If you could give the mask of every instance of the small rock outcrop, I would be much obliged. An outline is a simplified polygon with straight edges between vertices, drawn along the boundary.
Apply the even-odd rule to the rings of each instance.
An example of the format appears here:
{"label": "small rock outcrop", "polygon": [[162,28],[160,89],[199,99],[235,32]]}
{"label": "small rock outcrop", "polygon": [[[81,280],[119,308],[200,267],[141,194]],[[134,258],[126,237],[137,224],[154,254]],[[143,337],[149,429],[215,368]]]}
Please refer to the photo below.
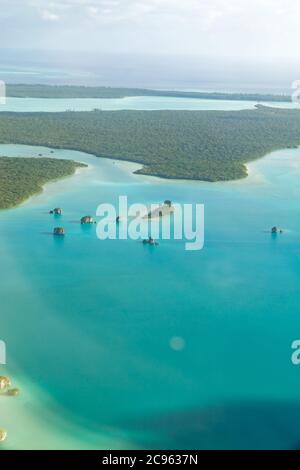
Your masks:
{"label": "small rock outcrop", "polygon": [[272,234],[283,233],[283,230],[280,228],[276,226],[274,226],[273,228],[272,226],[271,232]]}
{"label": "small rock outcrop", "polygon": [[164,206],[165,205],[171,208],[172,206],[172,201],[170,200],[165,200],[164,202]]}
{"label": "small rock outcrop", "polygon": [[0,390],[2,391],[6,389],[11,386],[11,381],[9,377],[5,376],[0,376]]}
{"label": "small rock outcrop", "polygon": [[7,436],[7,431],[3,430],[0,430],[0,442],[2,442],[6,440]]}
{"label": "small rock outcrop", "polygon": [[143,244],[153,245],[157,245],[158,244],[151,236],[147,239],[144,239],[143,242]]}
{"label": "small rock outcrop", "polygon": [[94,223],[94,220],[92,216],[85,216],[81,218],[81,224],[90,224]]}
{"label": "small rock outcrop", "polygon": [[60,208],[55,208],[52,210],[50,210],[50,214],[59,215],[63,214],[62,213],[62,209]]}
{"label": "small rock outcrop", "polygon": [[53,231],[53,235],[58,236],[64,236],[65,234],[65,229],[62,227],[55,227]]}

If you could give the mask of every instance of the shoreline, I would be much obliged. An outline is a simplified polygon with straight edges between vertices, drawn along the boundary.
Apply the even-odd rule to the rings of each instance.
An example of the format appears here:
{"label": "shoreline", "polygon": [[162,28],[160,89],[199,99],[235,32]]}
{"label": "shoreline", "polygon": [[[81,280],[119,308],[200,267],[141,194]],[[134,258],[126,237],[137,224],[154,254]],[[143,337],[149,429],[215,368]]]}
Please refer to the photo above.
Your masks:
{"label": "shoreline", "polygon": [[[51,187],[58,184],[59,183],[66,181],[76,176],[80,176],[83,172],[88,170],[90,168],[88,164],[86,167],[77,167],[73,174],[65,176],[62,177],[54,180],[52,180],[46,183],[42,186],[42,190],[40,192],[32,194],[29,198],[26,199],[21,203],[17,205],[7,209],[0,209],[0,211],[16,209],[20,208],[32,202],[34,202],[34,200],[42,195],[47,194],[57,194],[57,191],[53,191],[52,192]],[[75,162],[78,163],[84,163],[82,162]]]}
{"label": "shoreline", "polygon": [[[286,94],[233,92],[211,91],[186,90],[174,89],[165,89],[130,87],[115,87],[99,86],[77,85],[59,84],[61,85],[53,85],[37,83],[28,84],[18,83],[7,83],[7,97],[17,98],[72,99],[76,98],[87,99],[114,99],[148,97],[179,98],[204,99],[239,101],[264,101],[288,103],[292,102],[290,95]],[[63,90],[65,94],[54,96],[58,90]],[[84,93],[78,97],[79,92]]]}
{"label": "shoreline", "polygon": [[[35,148],[40,151],[41,149],[48,152],[55,151],[77,152],[82,155],[84,155],[89,159],[95,159],[95,163],[105,161],[111,168],[115,167],[128,175],[136,178],[140,183],[160,184],[170,185],[175,184],[182,185],[186,184],[195,185],[205,185],[205,187],[220,185],[233,185],[237,186],[243,184],[262,184],[267,182],[262,173],[255,168],[258,164],[278,152],[290,150],[298,150],[288,148],[274,151],[259,159],[256,159],[244,165],[248,174],[243,178],[225,181],[214,181],[216,182],[188,179],[166,178],[154,175],[149,175],[136,172],[144,167],[142,164],[128,160],[121,160],[104,157],[99,157],[93,154],[70,149],[58,149],[54,147],[49,147],[21,144],[7,144],[13,147],[15,146],[27,148]],[[12,207],[0,209],[0,213],[20,208],[29,205],[42,195],[48,195],[57,194],[57,185],[70,179],[76,177],[81,177],[84,173],[92,171],[96,166],[88,162],[77,159],[74,163],[82,164],[86,167],[77,167],[72,174],[47,182],[42,187],[41,191],[35,193],[18,204]],[[63,159],[63,157],[51,154],[51,158]],[[33,154],[22,158],[37,158]],[[64,191],[63,188],[59,193]],[[13,157],[18,159],[18,156]]]}
{"label": "shoreline", "polygon": [[[79,448],[83,450],[93,450],[106,449],[110,447],[116,449],[121,448],[132,449],[134,444],[121,437],[116,436],[108,429],[103,428],[98,432],[90,430],[77,422],[68,415],[64,416],[63,409],[52,399],[51,395],[38,387],[29,379],[19,371],[10,373],[8,365],[5,368],[5,374],[10,376],[17,385],[20,390],[20,395],[16,397],[0,396],[0,410],[1,418],[0,427],[7,431],[7,438],[4,442],[0,443],[0,450],[74,450]],[[24,429],[18,429],[18,422],[29,423],[30,433],[24,433]],[[38,438],[38,444],[34,439]],[[5,366],[0,366],[2,370]]]}
{"label": "shoreline", "polygon": [[[86,166],[77,166],[72,174],[62,176],[51,180],[47,182],[41,186],[41,190],[33,193],[28,197],[16,204],[9,207],[0,208],[0,213],[5,211],[9,211],[15,209],[17,209],[24,206],[31,201],[40,196],[49,190],[48,186],[56,184],[69,179],[75,176],[80,176],[81,173],[89,168],[89,166],[82,162],[77,162],[76,160],[75,164],[82,164]],[[37,158],[35,157],[25,157],[27,158]],[[13,157],[18,159],[19,157]],[[20,157],[20,158],[24,158],[24,157]],[[44,157],[39,157],[42,158]]]}

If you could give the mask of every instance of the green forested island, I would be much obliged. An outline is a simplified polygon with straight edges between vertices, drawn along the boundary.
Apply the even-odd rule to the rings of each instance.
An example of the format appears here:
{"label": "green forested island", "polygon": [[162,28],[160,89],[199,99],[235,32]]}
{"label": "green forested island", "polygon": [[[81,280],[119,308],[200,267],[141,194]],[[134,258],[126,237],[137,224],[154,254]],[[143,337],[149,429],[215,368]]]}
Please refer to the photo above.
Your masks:
{"label": "green forested island", "polygon": [[50,158],[20,158],[0,157],[0,209],[13,207],[21,203],[34,194],[42,191],[42,186],[48,182],[73,174],[78,166],[86,166],[82,164],[67,160],[61,160]]}
{"label": "green forested island", "polygon": [[140,96],[148,96],[189,98],[206,99],[255,101],[256,102],[262,101],[266,102],[290,102],[292,97],[285,95],[261,94],[237,93],[207,92],[180,91],[158,90],[131,88],[92,87],[80,86],[60,86],[34,84],[30,85],[22,84],[8,84],[6,92],[8,97],[31,98],[83,98],[120,98]]}
{"label": "green forested island", "polygon": [[191,179],[207,181],[225,181],[245,177],[247,173],[245,163],[257,159],[274,150],[300,145],[300,110],[275,109],[260,106],[256,109],[239,111],[105,111],[50,113],[0,113],[0,143],[26,144],[78,150],[93,154],[99,157],[133,161],[144,165],[139,173],[159,176],[166,178]]}

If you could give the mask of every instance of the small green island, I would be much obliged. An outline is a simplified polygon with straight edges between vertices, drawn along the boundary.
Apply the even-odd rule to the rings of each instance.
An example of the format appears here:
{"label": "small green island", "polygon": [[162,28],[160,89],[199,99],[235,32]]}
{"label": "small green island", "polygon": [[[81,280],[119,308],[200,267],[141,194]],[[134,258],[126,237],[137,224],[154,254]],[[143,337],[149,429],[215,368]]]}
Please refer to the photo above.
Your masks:
{"label": "small green island", "polygon": [[24,158],[0,157],[0,209],[5,209],[14,207],[20,204],[33,195],[41,192],[44,184],[73,174],[78,167],[85,167],[86,165],[69,160],[62,160],[51,158]]}
{"label": "small green island", "polygon": [[[235,180],[247,176],[246,164],[273,151],[285,148],[294,148],[300,145],[300,110],[273,108],[258,105],[257,109],[237,111],[105,111],[46,113],[22,113],[0,112],[0,144],[24,144],[82,151],[100,157],[131,161],[141,164],[141,168],[136,173],[174,179],[200,180],[209,182]],[[60,169],[66,169],[68,174],[74,169],[71,163],[64,163]],[[10,199],[15,190],[20,197],[20,185],[11,186]],[[32,188],[33,180],[29,169],[27,177]],[[34,183],[37,190],[44,181]],[[23,190],[29,188],[24,180]],[[52,165],[58,164],[56,159]]]}

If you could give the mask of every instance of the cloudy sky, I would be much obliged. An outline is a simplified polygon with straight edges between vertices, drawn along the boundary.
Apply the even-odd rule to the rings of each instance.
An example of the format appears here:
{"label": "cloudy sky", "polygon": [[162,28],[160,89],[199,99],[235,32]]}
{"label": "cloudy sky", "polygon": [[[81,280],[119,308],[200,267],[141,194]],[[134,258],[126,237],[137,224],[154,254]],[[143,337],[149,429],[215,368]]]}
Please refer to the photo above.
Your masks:
{"label": "cloudy sky", "polygon": [[79,50],[94,50],[102,52],[127,52],[187,54],[216,57],[280,59],[284,57],[297,59],[299,57],[298,45],[300,38],[300,0],[51,0],[0,0],[0,35],[2,48],[26,48]]}

